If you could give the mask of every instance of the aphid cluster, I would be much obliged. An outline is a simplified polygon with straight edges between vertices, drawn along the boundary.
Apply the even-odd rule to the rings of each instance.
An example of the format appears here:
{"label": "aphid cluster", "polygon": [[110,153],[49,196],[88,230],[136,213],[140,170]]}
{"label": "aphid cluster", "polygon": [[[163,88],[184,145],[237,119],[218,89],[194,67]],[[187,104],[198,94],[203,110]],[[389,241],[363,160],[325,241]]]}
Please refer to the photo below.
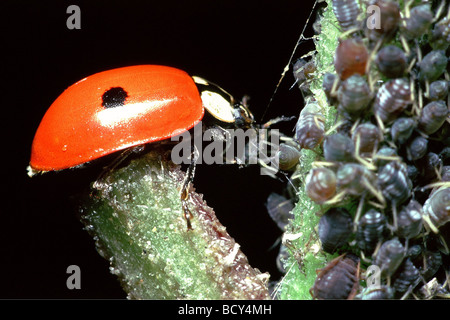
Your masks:
{"label": "aphid cluster", "polygon": [[[448,68],[450,36],[450,9],[448,3],[441,2],[378,0],[373,0],[361,6],[358,0],[333,0],[332,9],[343,33],[338,42],[334,60],[335,72],[323,75],[323,88],[329,105],[337,110],[336,124],[327,132],[317,102],[310,100],[300,114],[294,139],[304,148],[311,149],[321,146],[323,153],[318,151],[317,162],[303,181],[306,194],[323,209],[317,230],[324,252],[341,255],[320,271],[311,292],[313,298],[424,298],[448,296],[449,292],[450,200],[450,136],[449,75]],[[376,288],[359,284],[360,273],[371,266],[378,266],[380,285]],[[380,9],[381,27],[376,29],[367,28],[364,5],[375,5]],[[438,284],[439,290],[428,294],[432,282]]]}

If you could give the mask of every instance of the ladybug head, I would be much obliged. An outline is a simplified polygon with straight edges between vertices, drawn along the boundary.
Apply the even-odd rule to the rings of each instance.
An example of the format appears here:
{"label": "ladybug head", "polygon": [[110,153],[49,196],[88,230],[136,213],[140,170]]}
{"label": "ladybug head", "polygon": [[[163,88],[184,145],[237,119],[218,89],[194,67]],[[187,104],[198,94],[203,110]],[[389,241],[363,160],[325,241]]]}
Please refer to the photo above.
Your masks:
{"label": "ladybug head", "polygon": [[248,96],[244,96],[241,102],[237,104],[235,104],[234,108],[234,112],[235,124],[237,128],[250,128],[253,126],[254,122],[254,117],[249,108],[248,107],[248,102],[249,98]]}
{"label": "ladybug head", "polygon": [[230,125],[237,128],[251,128],[254,122],[254,118],[247,105],[248,97],[243,98],[242,102],[236,104],[233,96],[217,85],[201,78],[194,76],[193,78],[199,90],[204,107],[208,112],[211,115],[217,120],[223,123],[224,127],[229,127]]}

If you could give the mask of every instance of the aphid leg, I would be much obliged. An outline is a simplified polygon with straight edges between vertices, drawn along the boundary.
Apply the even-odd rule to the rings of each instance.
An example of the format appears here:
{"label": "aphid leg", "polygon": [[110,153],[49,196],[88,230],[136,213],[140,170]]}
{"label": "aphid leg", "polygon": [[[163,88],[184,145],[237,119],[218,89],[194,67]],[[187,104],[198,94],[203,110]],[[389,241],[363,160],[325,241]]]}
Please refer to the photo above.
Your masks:
{"label": "aphid leg", "polygon": [[423,97],[421,88],[419,86],[419,95],[418,99],[419,105],[417,106],[415,97],[416,95],[415,91],[414,80],[412,76],[410,79],[410,85],[411,91],[410,98],[412,102],[413,100],[412,109],[412,113],[416,112],[417,116],[421,116],[420,115],[423,105]]}
{"label": "aphid leg", "polygon": [[[317,115],[314,115],[313,118],[314,122],[316,126],[316,127],[320,129],[322,126],[321,127],[321,123],[325,122],[325,117]],[[321,122],[318,121],[320,120]]]}
{"label": "aphid leg", "polygon": [[[427,99],[429,96],[430,88],[430,84],[428,79],[426,79],[425,82],[425,91],[424,95]],[[422,110],[422,107],[421,108]]]}
{"label": "aphid leg", "polygon": [[336,123],[325,132],[324,136],[327,136],[331,134],[338,128],[342,125],[346,123],[344,122],[346,121],[340,120],[336,122],[334,122]]}
{"label": "aphid leg", "polygon": [[365,195],[364,193],[361,197],[359,202],[358,205],[354,220],[353,231],[354,233],[355,231],[356,233],[359,222],[360,217],[362,213],[363,207],[364,205]]}
{"label": "aphid leg", "polygon": [[313,161],[311,164],[312,168],[325,167],[337,167],[338,165],[338,163],[326,161]]}
{"label": "aphid leg", "polygon": [[449,248],[446,241],[445,241],[444,237],[440,234],[439,233],[439,238],[441,243],[443,247],[443,251],[442,252],[446,255],[448,255],[450,252]]}
{"label": "aphid leg", "polygon": [[347,36],[352,34],[353,33],[360,31],[360,28],[358,27],[353,27],[342,33],[341,34],[339,38],[342,39],[346,38]]}
{"label": "aphid leg", "polygon": [[276,174],[280,171],[277,169],[275,169],[279,166],[269,166],[266,162],[259,158],[258,163],[263,169],[264,167],[264,174],[269,176],[272,178],[277,179]]}
{"label": "aphid leg", "polygon": [[[448,71],[445,71],[444,76],[445,76],[445,80],[448,82],[450,82],[450,75]],[[450,106],[450,95],[447,95],[447,105]],[[449,115],[446,120],[449,124],[450,122],[450,115]],[[450,21],[450,5],[449,7],[449,15],[447,19],[449,19]]]}
{"label": "aphid leg", "polygon": [[403,35],[400,35],[400,40],[401,42],[406,55],[409,56],[410,52],[411,52],[410,48],[406,39]]}
{"label": "aphid leg", "polygon": [[324,202],[323,205],[335,205],[340,203],[345,198],[346,192],[344,191],[342,191],[338,193],[330,199]]}
{"label": "aphid leg", "polygon": [[356,137],[355,148],[355,152],[354,156],[357,161],[370,170],[375,170],[378,168],[360,156],[360,135],[357,135]]}
{"label": "aphid leg", "polygon": [[422,88],[419,87],[418,92],[418,105],[417,105],[414,100],[412,110],[413,114],[416,114],[419,118],[420,116],[420,114],[423,107],[423,95]]}
{"label": "aphid leg", "polygon": [[427,185],[420,188],[422,190],[438,188],[444,187],[449,188],[450,186],[450,181],[441,181],[437,182],[431,183]]}
{"label": "aphid leg", "polygon": [[430,229],[436,234],[440,233],[438,229],[431,220],[428,214],[424,214],[423,213],[422,218],[425,223],[424,224],[427,229],[429,228]]}
{"label": "aphid leg", "polygon": [[449,291],[450,289],[450,275],[448,270],[445,270],[446,280],[443,285],[443,287],[448,286]]}
{"label": "aphid leg", "polygon": [[409,19],[410,17],[410,9],[411,7],[414,2],[414,0],[409,0],[405,2],[404,13],[405,11],[404,16],[405,14],[405,19]]}
{"label": "aphid leg", "polygon": [[337,93],[339,85],[340,80],[339,77],[336,77],[334,80],[330,93],[331,98],[332,97],[336,97],[337,95]]}
{"label": "aphid leg", "polygon": [[[431,23],[434,23],[439,20],[439,19],[445,8],[445,0],[442,0],[439,6],[436,11],[435,17],[433,19]],[[450,10],[449,12],[450,15]],[[450,7],[448,8],[450,9]]]}
{"label": "aphid leg", "polygon": [[285,177],[288,182],[294,190],[296,194],[298,194],[298,190],[297,188],[291,179],[292,178],[289,178],[287,173],[280,171],[280,173],[282,173]]}
{"label": "aphid leg", "polygon": [[386,132],[386,128],[382,120],[379,116],[379,115],[376,114],[374,115],[378,126],[381,132]]}
{"label": "aphid leg", "polygon": [[354,123],[351,128],[350,130],[350,134],[352,135],[358,126],[361,120],[358,118]]}
{"label": "aphid leg", "polygon": [[392,209],[393,225],[394,231],[398,229],[397,214],[397,207],[395,203],[392,204]]}
{"label": "aphid leg", "polygon": [[370,192],[373,195],[378,199],[382,207],[385,208],[386,204],[386,200],[384,198],[383,194],[377,189],[364,177],[362,177],[362,181],[364,185]]}
{"label": "aphid leg", "polygon": [[190,186],[194,178],[198,151],[193,144],[191,152],[191,162],[187,170],[185,178],[182,186],[180,195],[182,208],[184,216],[186,220],[187,226],[187,230],[192,230],[191,220],[193,217],[193,215],[189,209],[188,204]]}
{"label": "aphid leg", "polygon": [[419,65],[422,61],[422,52],[417,41],[417,39],[415,39],[416,51],[418,63]]}
{"label": "aphid leg", "polygon": [[411,293],[413,289],[413,287],[414,286],[410,285],[407,290],[404,294],[400,299],[401,300],[405,300]]}
{"label": "aphid leg", "polygon": [[379,208],[377,209],[384,210],[385,208],[385,206],[379,203],[369,200],[368,203],[369,204],[374,207]]}
{"label": "aphid leg", "polygon": [[408,74],[410,74],[411,71],[416,64],[417,59],[415,56],[412,60],[411,58],[411,61],[407,68],[405,72]]}
{"label": "aphid leg", "polygon": [[[373,61],[375,57],[383,42],[384,38],[385,37],[382,37],[378,39],[376,44],[374,48],[371,52],[367,60],[365,72],[367,74],[370,76],[370,74],[369,72]],[[371,88],[372,90],[372,87]]]}
{"label": "aphid leg", "polygon": [[371,259],[365,257],[365,255],[363,251],[361,251],[360,254],[361,260],[362,260],[366,263],[371,263]]}

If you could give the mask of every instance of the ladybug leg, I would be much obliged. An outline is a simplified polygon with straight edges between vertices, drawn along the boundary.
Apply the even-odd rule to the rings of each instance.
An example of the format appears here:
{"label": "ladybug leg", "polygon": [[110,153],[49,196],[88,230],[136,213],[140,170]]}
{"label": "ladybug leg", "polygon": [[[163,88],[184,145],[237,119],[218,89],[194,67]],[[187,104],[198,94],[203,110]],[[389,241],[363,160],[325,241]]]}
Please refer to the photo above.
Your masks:
{"label": "ladybug leg", "polygon": [[184,180],[180,195],[183,213],[187,223],[187,229],[192,230],[191,218],[193,218],[193,214],[189,209],[188,204],[190,185],[194,178],[197,157],[196,156],[196,149],[193,145],[191,155],[191,162],[187,170],[185,180]]}
{"label": "ladybug leg", "polygon": [[138,153],[143,151],[144,150],[144,146],[139,145],[141,146],[131,147],[126,149],[121,152],[120,153],[112,162],[105,167],[104,167],[102,171],[94,183],[93,186],[94,189],[97,189],[104,185],[105,179],[108,173],[112,172],[113,170],[119,166],[122,162],[126,160],[128,156],[134,153]]}

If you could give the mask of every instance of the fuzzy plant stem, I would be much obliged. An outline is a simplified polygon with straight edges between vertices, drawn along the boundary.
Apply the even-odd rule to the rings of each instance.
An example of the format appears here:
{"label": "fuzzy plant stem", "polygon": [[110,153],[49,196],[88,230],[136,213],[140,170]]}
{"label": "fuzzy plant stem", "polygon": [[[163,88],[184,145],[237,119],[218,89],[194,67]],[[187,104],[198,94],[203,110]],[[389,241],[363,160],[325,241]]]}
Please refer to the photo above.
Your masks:
{"label": "fuzzy plant stem", "polygon": [[180,191],[185,175],[179,166],[174,165],[164,151],[156,149],[131,162],[123,168],[110,171],[94,184],[90,199],[82,208],[82,219],[88,231],[95,239],[98,252],[110,262],[110,271],[117,275],[129,299],[268,299],[268,274],[263,274],[249,265],[246,257],[241,251],[238,244],[228,234],[225,227],[218,221],[213,211],[191,187],[189,198],[189,208],[193,215],[192,222],[192,230],[187,230],[187,225],[181,208]]}

